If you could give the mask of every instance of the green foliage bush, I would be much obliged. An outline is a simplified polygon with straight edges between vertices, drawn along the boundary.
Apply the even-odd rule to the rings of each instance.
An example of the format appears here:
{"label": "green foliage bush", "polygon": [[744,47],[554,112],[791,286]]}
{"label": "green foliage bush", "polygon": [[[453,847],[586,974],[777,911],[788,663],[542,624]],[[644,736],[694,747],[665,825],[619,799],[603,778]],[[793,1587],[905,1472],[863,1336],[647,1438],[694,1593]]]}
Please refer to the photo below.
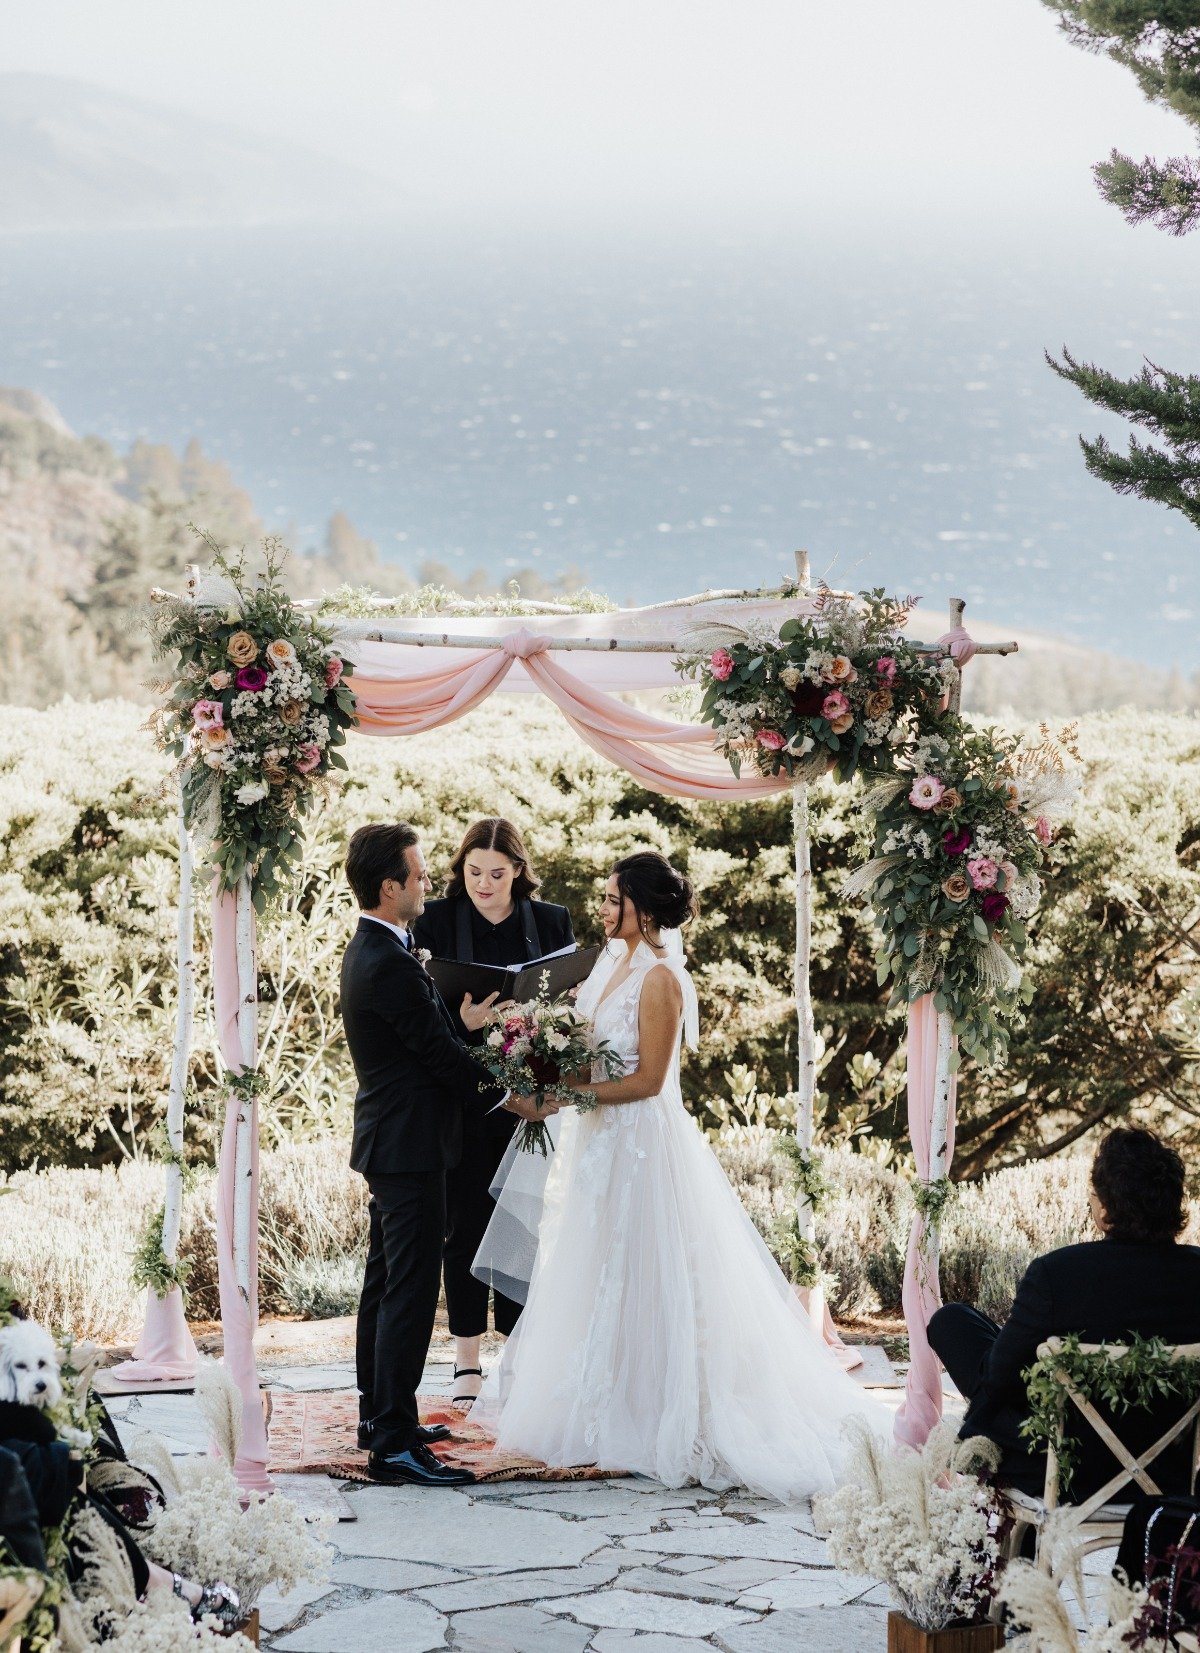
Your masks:
{"label": "green foliage bush", "polygon": [[[465,825],[480,814],[509,813],[523,826],[547,896],[570,906],[581,939],[595,938],[598,885],[617,855],[645,844],[670,852],[697,884],[702,910],[688,943],[701,1000],[704,1048],[685,1062],[685,1096],[706,1125],[717,1125],[730,1069],[751,1069],[764,1095],[784,1096],[794,1081],[795,1035],[791,995],[793,908],[789,799],[726,807],[650,795],[574,737],[551,706],[498,696],[451,728],[399,741],[351,736],[347,786],[314,822],[294,891],[261,929],[262,1064],[272,1084],[262,1122],[268,1146],[344,1130],[354,1089],[337,1013],[337,967],[355,918],[339,869],[348,834],[362,822],[404,816],[417,822],[438,880]],[[175,1006],[176,825],[167,767],[142,728],[143,710],[111,702],[9,712],[0,748],[0,1166],[112,1164],[147,1146],[165,1105]],[[1186,1142],[1195,1138],[1197,1040],[1182,1038],[1179,1017],[1194,1014],[1200,881],[1200,728],[1189,714],[1148,721],[1134,713],[1089,717],[1079,735],[1087,763],[1083,796],[1060,844],[1062,867],[1030,932],[1038,990],[1005,1071],[984,1077],[966,1063],[959,1087],[958,1166],[971,1174],[1069,1144],[1095,1125],[1132,1111],[1164,1121]],[[906,1145],[895,1061],[904,1023],[883,1017],[867,918],[837,895],[854,855],[855,790],[813,792],[814,1000],[825,1043],[820,1106],[831,1134],[868,1111],[874,1135]],[[209,1008],[207,922],[199,900],[198,1009],[188,1122],[189,1151],[199,1162],[213,1158],[218,1071]]]}

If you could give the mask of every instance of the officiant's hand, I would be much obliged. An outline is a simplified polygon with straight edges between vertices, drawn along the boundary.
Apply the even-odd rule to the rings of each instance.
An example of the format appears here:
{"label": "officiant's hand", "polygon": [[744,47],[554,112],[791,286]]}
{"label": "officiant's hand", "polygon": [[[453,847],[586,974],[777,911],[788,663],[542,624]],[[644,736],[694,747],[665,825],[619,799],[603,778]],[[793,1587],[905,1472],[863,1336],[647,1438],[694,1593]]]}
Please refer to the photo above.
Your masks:
{"label": "officiant's hand", "polygon": [[495,1008],[505,1008],[494,1006],[499,994],[495,991],[477,1005],[469,993],[465,995],[459,1010],[460,1021],[471,1032],[481,1030],[491,1019]]}
{"label": "officiant's hand", "polygon": [[504,1105],[506,1109],[526,1121],[543,1121],[559,1111],[559,1104],[548,1100],[539,1108],[536,1097],[512,1094]]}

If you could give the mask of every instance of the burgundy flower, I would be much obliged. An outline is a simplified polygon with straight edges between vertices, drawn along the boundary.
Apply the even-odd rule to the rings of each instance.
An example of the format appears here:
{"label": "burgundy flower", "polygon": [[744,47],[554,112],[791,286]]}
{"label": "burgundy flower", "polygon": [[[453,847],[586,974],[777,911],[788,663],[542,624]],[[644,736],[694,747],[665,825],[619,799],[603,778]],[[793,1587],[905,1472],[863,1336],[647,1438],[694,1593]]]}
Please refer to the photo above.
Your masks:
{"label": "burgundy flower", "polygon": [[561,1081],[561,1069],[555,1062],[534,1052],[528,1056],[526,1064],[539,1089],[544,1089]]}
{"label": "burgundy flower", "polygon": [[980,910],[982,916],[989,925],[996,925],[1002,920],[1010,905],[1009,897],[1002,892],[990,890],[981,897]]}
{"label": "burgundy flower", "polygon": [[239,690],[255,693],[265,688],[267,681],[267,673],[263,668],[252,665],[238,669],[236,680],[236,685]]}
{"label": "burgundy flower", "polygon": [[825,685],[804,682],[798,685],[791,693],[793,707],[798,717],[817,717],[822,715],[822,706],[829,691]]}
{"label": "burgundy flower", "polygon": [[947,829],[943,835],[943,846],[946,853],[951,856],[956,856],[964,854],[972,843],[972,831],[965,826],[958,829]]}

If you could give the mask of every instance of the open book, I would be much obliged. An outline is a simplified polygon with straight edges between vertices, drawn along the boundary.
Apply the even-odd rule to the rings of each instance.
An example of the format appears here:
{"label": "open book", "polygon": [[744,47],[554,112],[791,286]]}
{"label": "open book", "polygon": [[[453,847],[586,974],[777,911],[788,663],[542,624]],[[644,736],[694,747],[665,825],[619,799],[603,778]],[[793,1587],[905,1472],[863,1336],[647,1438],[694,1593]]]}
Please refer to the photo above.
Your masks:
{"label": "open book", "polygon": [[456,1011],[467,992],[477,1004],[493,992],[499,992],[499,1002],[510,1000],[526,1002],[537,996],[544,980],[547,996],[553,1000],[581,982],[590,974],[601,950],[599,946],[579,947],[573,945],[535,960],[503,967],[433,958],[426,967],[447,1005]]}

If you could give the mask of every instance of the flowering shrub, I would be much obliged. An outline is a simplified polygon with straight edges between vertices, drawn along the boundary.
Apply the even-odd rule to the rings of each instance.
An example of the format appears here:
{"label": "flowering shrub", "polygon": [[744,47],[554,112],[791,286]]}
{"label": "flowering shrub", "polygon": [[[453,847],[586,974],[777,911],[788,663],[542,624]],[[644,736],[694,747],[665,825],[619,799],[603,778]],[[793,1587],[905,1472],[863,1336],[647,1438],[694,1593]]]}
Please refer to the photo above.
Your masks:
{"label": "flowering shrub", "polygon": [[699,716],[717,732],[718,747],[738,775],[744,762],[763,775],[787,774],[801,780],[832,768],[841,781],[861,770],[890,769],[892,749],[932,721],[946,686],[946,664],[908,642],[901,634],[915,600],[888,598],[881,589],[862,593],[859,602],[821,590],[815,616],[790,619],[778,628],[752,620],[746,628],[714,628],[710,641],[724,634],[722,645],[682,657],[676,669],[703,686]]}
{"label": "flowering shrub", "polygon": [[300,822],[327,783],[330,770],[348,767],[338,748],[355,718],[355,698],[343,678],[350,664],[332,649],[332,633],[295,609],[279,578],[284,555],[277,542],[267,541],[264,573],[252,584],[243,557],[232,558],[216,550],[212,572],[201,579],[192,599],[165,599],[159,606],[152,625],[157,652],[175,657],[175,670],[154,725],[160,744],[180,762],[187,824],[209,843],[222,889],[232,889],[244,873],[253,880],[255,906],[261,911],[279,888],[285,866],[299,853]]}
{"label": "flowering shrub", "polygon": [[[950,1012],[964,1048],[984,1064],[1002,1061],[1007,1051],[1004,1025],[1033,994],[1020,966],[1027,946],[1026,924],[1042,898],[1039,872],[1052,832],[1050,818],[1068,805],[1076,787],[1062,752],[1044,726],[1037,745],[947,718],[938,732],[925,735],[898,756],[897,773],[873,787],[864,801],[872,854],[844,886],[847,894],[868,892],[881,941],[877,957],[878,980],[894,982],[891,1004],[910,1002],[932,991],[938,1011]],[[1062,738],[1074,756],[1073,731]]]}
{"label": "flowering shrub", "polygon": [[[499,1084],[519,1095],[534,1095],[540,1108],[549,1100],[572,1104],[580,1111],[589,1111],[597,1104],[565,1082],[567,1076],[593,1070],[598,1063],[607,1078],[621,1071],[621,1058],[605,1043],[595,1041],[590,1022],[577,1011],[567,997],[551,1002],[541,995],[533,1001],[511,1007],[487,1035],[479,1056]],[[544,1121],[523,1121],[515,1134],[518,1150],[547,1153],[550,1142]]]}
{"label": "flowering shrub", "polygon": [[932,1632],[956,1621],[983,1619],[999,1584],[1006,1511],[994,1489],[974,1475],[957,1472],[957,1467],[974,1461],[995,1462],[998,1453],[992,1442],[979,1439],[957,1444],[955,1421],[936,1428],[920,1451],[894,1451],[871,1436],[861,1424],[846,1484],[814,1506],[817,1522],[827,1535],[829,1560],[850,1573],[865,1573],[887,1584],[902,1611],[915,1625]]}

